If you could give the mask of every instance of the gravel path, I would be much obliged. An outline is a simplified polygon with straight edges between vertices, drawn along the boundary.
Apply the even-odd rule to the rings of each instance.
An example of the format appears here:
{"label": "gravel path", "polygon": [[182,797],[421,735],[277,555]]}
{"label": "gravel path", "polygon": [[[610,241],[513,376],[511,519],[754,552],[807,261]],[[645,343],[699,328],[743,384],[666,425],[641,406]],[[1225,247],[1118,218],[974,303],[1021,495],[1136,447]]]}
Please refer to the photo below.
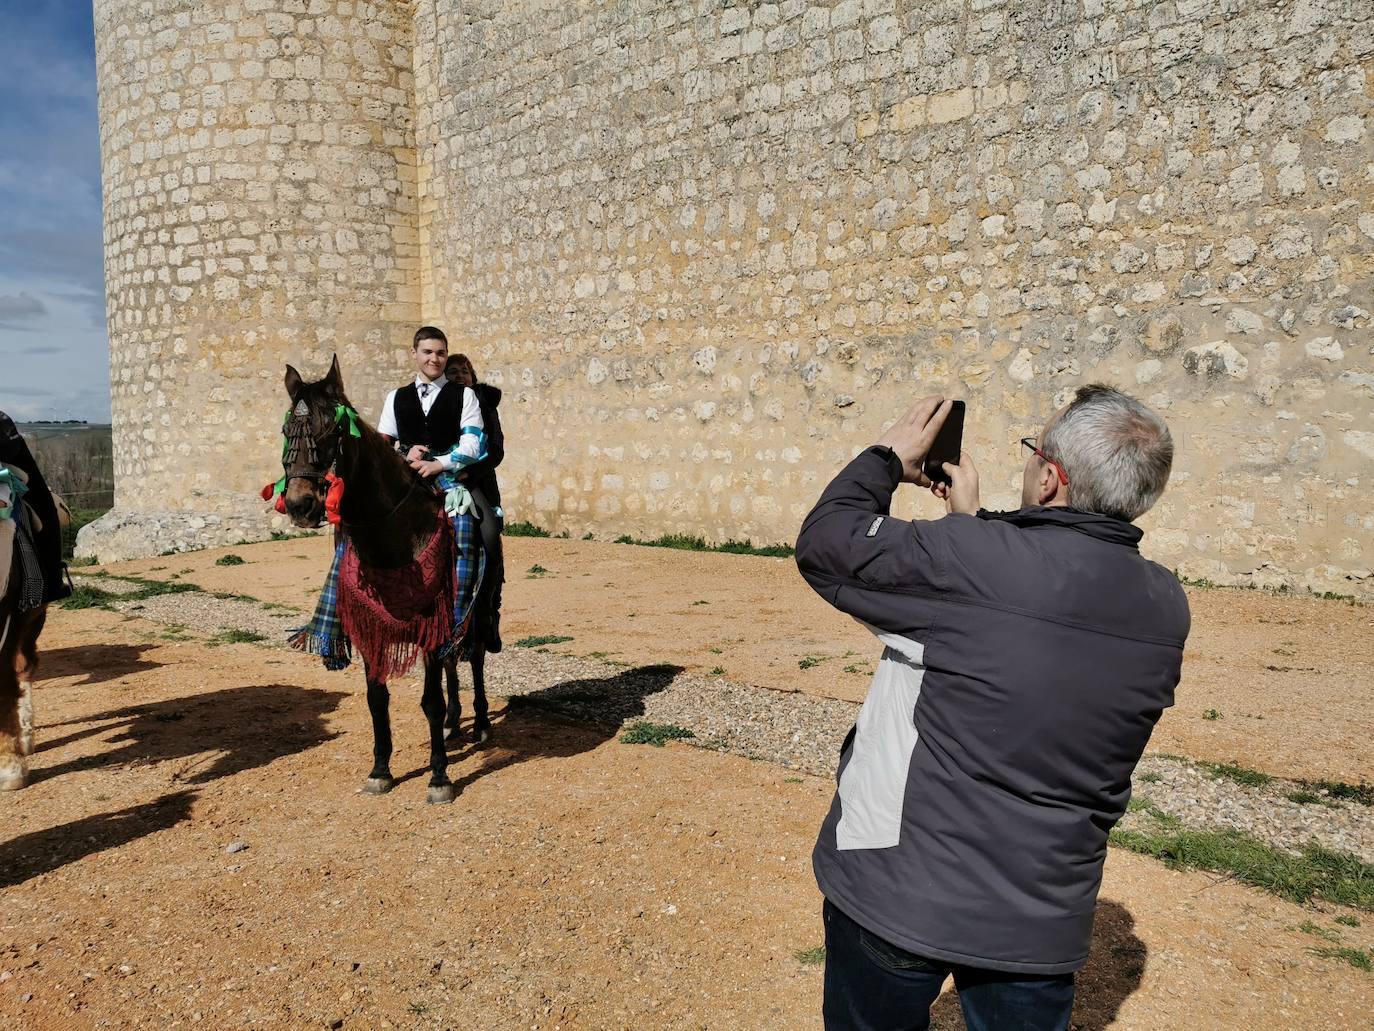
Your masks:
{"label": "gravel path", "polygon": [[[818,776],[833,776],[839,748],[858,711],[854,703],[755,687],[687,673],[671,665],[629,666],[540,649],[508,647],[487,667],[488,690],[515,705],[530,705],[580,721],[616,726],[641,719],[690,729],[694,744],[770,762]],[[1309,841],[1374,862],[1374,807],[1329,797],[1311,786],[1275,778],[1258,784],[1241,783],[1218,773],[1214,767],[1175,757],[1149,756],[1138,765],[1134,787],[1134,809],[1120,824],[1121,829],[1149,829],[1152,810],[1166,813],[1188,828],[1243,831],[1280,848],[1296,851]],[[287,631],[304,623],[307,614],[245,597],[191,591],[110,603],[116,610],[214,638],[234,629],[262,636],[263,646],[283,647]],[[77,576],[73,581],[117,595],[136,592],[146,584],[102,576]],[[1318,800],[1295,801],[1288,796],[1300,793]]]}

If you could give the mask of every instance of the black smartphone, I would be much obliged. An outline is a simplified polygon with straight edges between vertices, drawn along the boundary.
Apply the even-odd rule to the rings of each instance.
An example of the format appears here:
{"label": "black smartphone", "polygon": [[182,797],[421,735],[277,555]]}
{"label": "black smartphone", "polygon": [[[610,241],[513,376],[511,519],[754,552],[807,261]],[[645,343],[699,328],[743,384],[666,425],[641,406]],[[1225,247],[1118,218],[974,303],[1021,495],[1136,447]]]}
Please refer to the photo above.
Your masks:
{"label": "black smartphone", "polygon": [[923,472],[931,481],[949,484],[950,478],[943,469],[943,463],[958,464],[961,456],[962,440],[965,412],[965,401],[956,400],[952,402],[950,412],[933,443],[923,463]]}

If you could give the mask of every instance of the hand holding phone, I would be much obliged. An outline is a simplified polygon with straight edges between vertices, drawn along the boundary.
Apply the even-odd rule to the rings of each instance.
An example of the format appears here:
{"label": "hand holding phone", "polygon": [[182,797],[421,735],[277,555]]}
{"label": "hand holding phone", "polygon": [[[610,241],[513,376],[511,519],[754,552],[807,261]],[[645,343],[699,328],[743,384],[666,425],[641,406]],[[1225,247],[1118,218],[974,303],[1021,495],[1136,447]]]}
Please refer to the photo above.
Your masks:
{"label": "hand holding phone", "polygon": [[[948,401],[939,397],[929,397],[920,400],[890,426],[878,443],[891,448],[903,464],[903,481],[929,487],[933,481],[922,466],[951,414],[955,405],[959,406],[960,414],[953,461],[957,462],[962,432],[962,416],[963,402]],[[935,469],[943,476],[938,464]]]}
{"label": "hand holding phone", "polygon": [[922,464],[922,471],[932,483],[950,484],[951,478],[944,468],[945,463],[958,467],[962,452],[962,439],[966,402],[958,400],[951,402],[948,414],[939,428]]}

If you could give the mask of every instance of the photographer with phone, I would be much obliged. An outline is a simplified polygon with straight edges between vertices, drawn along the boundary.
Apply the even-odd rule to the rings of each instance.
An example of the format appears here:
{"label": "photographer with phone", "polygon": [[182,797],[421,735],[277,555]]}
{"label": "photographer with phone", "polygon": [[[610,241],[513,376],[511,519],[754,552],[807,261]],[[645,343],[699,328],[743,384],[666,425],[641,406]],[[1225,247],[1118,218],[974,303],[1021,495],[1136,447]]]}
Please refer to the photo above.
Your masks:
{"label": "photographer with phone", "polygon": [[[819,835],[812,862],[825,901],[826,953],[824,1012],[826,1028],[921,1029],[946,977],[953,975],[968,1029],[1067,1029],[1073,1002],[1073,975],[1086,962],[1109,831],[1126,810],[1133,771],[1177,684],[1189,621],[1186,598],[1173,574],[1138,554],[1142,532],[1132,523],[1162,495],[1172,463],[1173,444],[1163,419],[1137,400],[1109,387],[1088,386],[1052,417],[1038,438],[1026,438],[1021,509],[1001,514],[980,510],[977,472],[954,434],[942,434],[957,403],[934,397],[920,401],[833,480],[803,524],[796,548],[800,573],[826,601],[870,627],[884,647],[867,699],[842,749],[836,797]],[[907,521],[889,516],[891,496],[903,481],[927,487],[948,506],[944,519]]]}

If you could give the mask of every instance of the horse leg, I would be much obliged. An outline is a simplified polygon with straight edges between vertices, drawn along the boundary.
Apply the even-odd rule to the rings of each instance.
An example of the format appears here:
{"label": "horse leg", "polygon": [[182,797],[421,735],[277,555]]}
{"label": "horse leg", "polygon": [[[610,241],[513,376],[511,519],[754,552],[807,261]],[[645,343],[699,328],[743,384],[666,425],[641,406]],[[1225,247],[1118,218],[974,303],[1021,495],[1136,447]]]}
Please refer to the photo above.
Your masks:
{"label": "horse leg", "polygon": [[[19,699],[15,643],[14,638],[20,628],[16,625],[21,617],[11,609],[9,613],[0,613],[0,791],[21,789],[29,783],[27,763],[20,749],[21,733],[19,714]],[[7,599],[0,599],[1,607]]]}
{"label": "horse leg", "polygon": [[390,770],[390,760],[393,748],[389,712],[389,691],[386,683],[374,679],[367,675],[367,699],[373,725],[374,737],[374,766],[363,786],[363,791],[370,794],[384,794],[396,784]]}
{"label": "horse leg", "polygon": [[19,650],[16,659],[16,673],[18,681],[18,706],[20,731],[19,754],[26,756],[32,754],[34,741],[33,691],[38,662],[37,651],[37,641],[46,621],[47,606],[43,605],[25,617],[20,629]]}
{"label": "horse leg", "polygon": [[457,671],[457,658],[449,655],[443,662],[447,697],[447,706],[444,724],[447,731],[446,744],[454,744],[460,741],[460,726],[461,712],[460,689]]}
{"label": "horse leg", "polygon": [[444,732],[445,703],[442,683],[443,665],[434,654],[425,659],[424,688],[420,705],[429,723],[431,751],[430,760],[431,775],[427,797],[428,803],[451,803],[456,796],[456,791],[447,774],[448,759],[445,746]]}
{"label": "horse leg", "polygon": [[473,740],[479,744],[487,742],[491,735],[491,724],[488,718],[488,704],[485,690],[484,671],[485,647],[479,643],[475,648],[470,661],[473,680],[474,704]]}

